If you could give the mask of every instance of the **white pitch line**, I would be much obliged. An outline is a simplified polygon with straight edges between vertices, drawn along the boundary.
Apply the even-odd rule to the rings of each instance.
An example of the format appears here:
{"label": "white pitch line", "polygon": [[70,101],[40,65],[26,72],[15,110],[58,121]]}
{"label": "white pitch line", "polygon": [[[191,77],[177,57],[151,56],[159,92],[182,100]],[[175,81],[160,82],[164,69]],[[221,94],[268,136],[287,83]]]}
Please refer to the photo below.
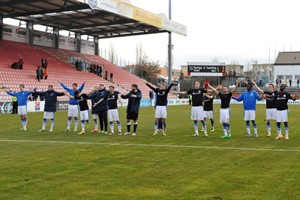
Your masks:
{"label": "white pitch line", "polygon": [[158,144],[148,144],[120,143],[106,143],[88,142],[84,142],[64,141],[52,141],[32,140],[0,140],[0,142],[8,142],[29,143],[42,143],[63,144],[68,144],[89,145],[101,145],[122,146],[126,146],[155,147],[179,148],[184,148],[205,149],[212,149],[227,150],[231,150],[252,151],[265,151],[284,152],[300,152],[300,149],[280,149],[260,148],[247,148],[231,147],[211,146],[198,146],[178,145]]}

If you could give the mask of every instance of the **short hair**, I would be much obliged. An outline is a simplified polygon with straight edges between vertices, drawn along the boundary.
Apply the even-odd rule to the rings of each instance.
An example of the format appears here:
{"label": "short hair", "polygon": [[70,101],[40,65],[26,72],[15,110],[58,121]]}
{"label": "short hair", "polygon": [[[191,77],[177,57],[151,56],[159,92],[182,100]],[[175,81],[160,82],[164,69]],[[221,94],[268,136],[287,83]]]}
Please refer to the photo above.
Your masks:
{"label": "short hair", "polygon": [[20,84],[19,87],[23,87],[24,89],[25,85],[24,84]]}
{"label": "short hair", "polygon": [[109,88],[113,88],[114,90],[114,86],[109,86]]}
{"label": "short hair", "polygon": [[52,87],[53,89],[53,85],[48,85],[48,87]]}
{"label": "short hair", "polygon": [[130,85],[134,87],[137,89],[139,87],[137,86],[139,85],[135,84]]}
{"label": "short hair", "polygon": [[72,85],[77,87],[78,86],[77,83],[73,83]]}
{"label": "short hair", "polygon": [[104,88],[104,84],[100,83],[102,84],[99,84],[99,86],[103,86]]}
{"label": "short hair", "polygon": [[270,83],[269,85],[273,87],[274,88],[275,87],[274,84]]}

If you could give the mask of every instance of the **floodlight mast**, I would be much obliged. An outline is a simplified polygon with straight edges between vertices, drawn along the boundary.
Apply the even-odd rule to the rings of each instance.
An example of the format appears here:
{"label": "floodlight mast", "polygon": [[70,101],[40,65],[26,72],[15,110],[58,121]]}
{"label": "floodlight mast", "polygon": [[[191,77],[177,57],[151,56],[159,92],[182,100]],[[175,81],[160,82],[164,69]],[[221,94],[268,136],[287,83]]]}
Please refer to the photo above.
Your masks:
{"label": "floodlight mast", "polygon": [[[168,42],[168,70],[169,68],[168,73],[168,84],[169,86],[172,82],[172,47],[173,49],[172,42],[172,33],[170,32],[168,32],[169,39]],[[171,21],[171,0],[169,0],[169,18]]]}

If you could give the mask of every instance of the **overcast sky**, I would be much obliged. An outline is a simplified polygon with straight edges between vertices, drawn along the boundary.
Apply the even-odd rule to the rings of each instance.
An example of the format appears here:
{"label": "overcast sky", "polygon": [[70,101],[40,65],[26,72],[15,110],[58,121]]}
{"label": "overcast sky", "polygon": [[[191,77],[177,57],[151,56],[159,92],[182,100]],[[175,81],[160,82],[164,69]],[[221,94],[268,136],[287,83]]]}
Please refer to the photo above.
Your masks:
{"label": "overcast sky", "polygon": [[[300,0],[172,0],[172,20],[186,25],[188,34],[187,37],[173,34],[174,54],[174,67],[185,65],[188,61],[209,62],[216,58],[221,62],[225,62],[229,64],[233,62],[246,65],[247,62],[255,59],[261,63],[265,63],[269,61],[269,48],[271,61],[273,63],[275,56],[275,51],[300,51]],[[154,61],[158,60],[162,66],[166,64],[167,56],[168,33],[152,35],[129,37],[116,39],[100,40],[100,47],[108,49],[110,44],[113,44],[117,53],[122,59],[131,62],[135,62],[135,51],[137,43],[141,43],[146,54]],[[157,14],[162,13],[168,14],[168,4],[169,0],[131,0],[131,4]]]}
{"label": "overcast sky", "polygon": [[[175,34],[172,34],[174,48],[173,52],[174,60],[174,68],[178,68],[188,62],[210,62],[215,59],[228,64],[237,63],[245,65],[252,60],[256,60],[260,63],[268,63],[269,57],[273,63],[278,51],[300,51],[300,0],[172,0],[172,20],[183,24],[187,26],[187,37]],[[111,45],[113,45],[118,56],[122,58],[120,65],[135,63],[135,52],[137,44],[142,44],[144,51],[152,61],[159,61],[161,66],[166,65],[167,57],[168,34],[166,33],[148,35],[100,40],[99,43],[103,58],[105,48],[107,53]],[[168,6],[169,0],[131,0],[131,4],[157,14],[164,13],[168,16]]]}

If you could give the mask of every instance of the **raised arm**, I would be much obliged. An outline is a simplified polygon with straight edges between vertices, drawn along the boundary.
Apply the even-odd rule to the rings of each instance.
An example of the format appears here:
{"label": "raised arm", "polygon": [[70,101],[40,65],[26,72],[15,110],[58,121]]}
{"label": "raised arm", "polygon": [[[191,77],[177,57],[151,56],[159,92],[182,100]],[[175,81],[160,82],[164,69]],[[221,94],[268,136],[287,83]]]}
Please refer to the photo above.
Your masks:
{"label": "raised arm", "polygon": [[203,93],[203,95],[210,99],[213,99],[214,98],[213,95],[209,95],[205,93]]}
{"label": "raised arm", "polygon": [[80,91],[81,93],[84,87],[86,82],[86,81],[78,88],[79,93]]}
{"label": "raised arm", "polygon": [[155,88],[148,83],[146,81],[146,85],[151,89],[154,91],[157,89]]}
{"label": "raised arm", "polygon": [[63,82],[59,81],[61,85],[63,88],[64,89],[69,92],[70,91],[70,87],[69,89]]}
{"label": "raised arm", "polygon": [[171,89],[173,85],[173,84],[172,82],[166,90],[166,94],[167,92],[168,94]]}
{"label": "raised arm", "polygon": [[253,79],[252,82],[257,91],[261,93],[264,93],[264,91],[258,87],[255,81]]}
{"label": "raised arm", "polygon": [[230,92],[233,94],[235,94],[236,91],[238,87],[239,82],[237,81],[239,80],[236,80],[234,89]]}
{"label": "raised arm", "polygon": [[11,96],[16,96],[18,95],[14,92],[11,92],[7,90],[6,93]]}
{"label": "raised arm", "polygon": [[219,93],[219,91],[218,90],[214,88],[208,83],[208,88],[209,88],[216,93],[217,96]]}

